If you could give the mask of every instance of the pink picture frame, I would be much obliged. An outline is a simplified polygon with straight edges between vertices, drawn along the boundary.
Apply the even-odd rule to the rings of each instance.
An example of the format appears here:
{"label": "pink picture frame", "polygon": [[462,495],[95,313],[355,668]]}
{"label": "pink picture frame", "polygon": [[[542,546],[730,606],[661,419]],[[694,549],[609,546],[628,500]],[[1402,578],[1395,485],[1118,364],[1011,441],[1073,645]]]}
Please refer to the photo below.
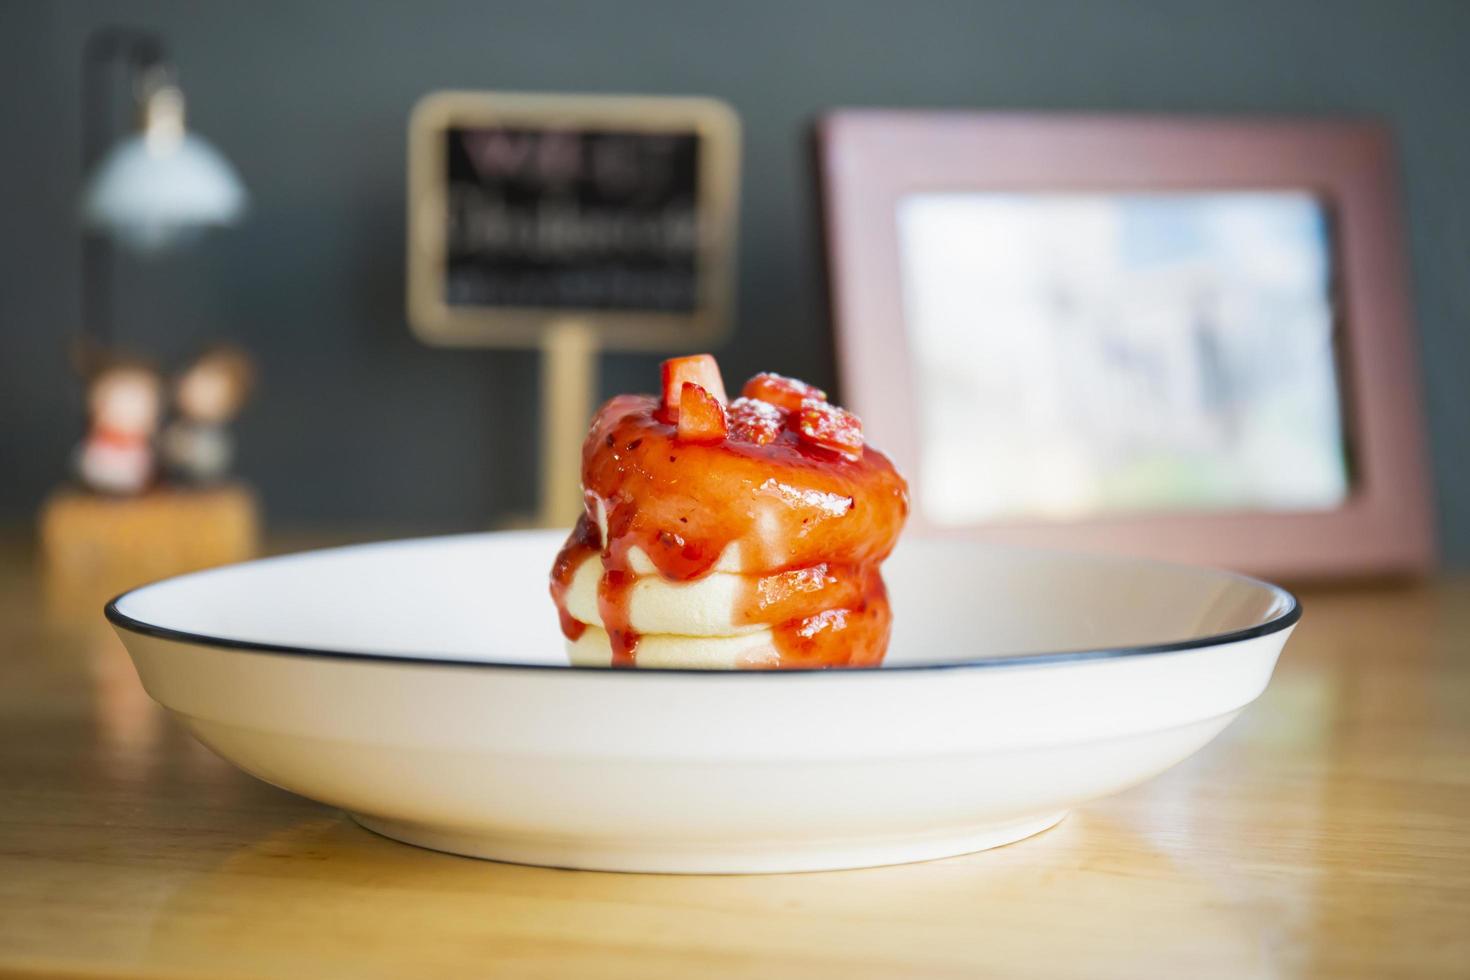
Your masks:
{"label": "pink picture frame", "polygon": [[1432,501],[1393,152],[1389,135],[1382,126],[1365,121],[863,110],[840,110],[821,118],[817,131],[839,378],[846,404],[863,418],[870,436],[910,477],[919,472],[918,396],[905,315],[897,213],[902,199],[927,192],[1108,192],[1309,189],[1327,203],[1332,215],[1340,324],[1338,360],[1343,420],[1352,468],[1351,489],[1342,507],[1309,511],[1171,512],[938,527],[916,505],[911,527],[915,533],[961,533],[1000,543],[1106,551],[1218,566],[1290,580],[1422,574],[1435,564]]}

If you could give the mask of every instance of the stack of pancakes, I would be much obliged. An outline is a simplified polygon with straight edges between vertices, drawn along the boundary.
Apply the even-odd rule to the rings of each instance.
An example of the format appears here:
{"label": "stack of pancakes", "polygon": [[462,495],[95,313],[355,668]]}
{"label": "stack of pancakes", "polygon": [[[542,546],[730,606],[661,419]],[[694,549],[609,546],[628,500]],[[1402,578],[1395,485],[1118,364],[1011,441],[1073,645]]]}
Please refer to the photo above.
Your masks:
{"label": "stack of pancakes", "polygon": [[[773,375],[759,375],[746,385],[746,394],[727,405],[713,360],[704,355],[665,363],[666,397],[618,395],[600,409],[583,447],[582,482],[587,509],[555,562],[551,587],[574,665],[707,668],[875,666],[885,654],[891,615],[878,566],[892,550],[907,514],[907,486],[885,455],[863,444],[860,422],[808,385]],[[684,382],[684,404],[676,406],[668,367],[692,360],[702,372],[706,385]]]}
{"label": "stack of pancakes", "polygon": [[[808,666],[792,662],[790,632],[848,626],[851,618],[881,619],[882,633],[887,634],[888,609],[879,575],[826,564],[761,573],[744,572],[743,549],[739,541],[729,544],[710,573],[689,581],[674,581],[662,576],[644,549],[635,546],[629,550],[628,567],[635,577],[622,596],[628,627],[637,634],[636,661],[639,667],[727,669]],[[599,590],[605,571],[600,554],[587,554],[573,572],[564,600],[568,614],[587,628],[567,643],[570,660],[577,665],[608,666],[613,660],[612,647],[599,606]],[[848,658],[846,666],[877,661],[883,653],[880,645],[875,658]],[[777,643],[778,630],[786,642]]]}

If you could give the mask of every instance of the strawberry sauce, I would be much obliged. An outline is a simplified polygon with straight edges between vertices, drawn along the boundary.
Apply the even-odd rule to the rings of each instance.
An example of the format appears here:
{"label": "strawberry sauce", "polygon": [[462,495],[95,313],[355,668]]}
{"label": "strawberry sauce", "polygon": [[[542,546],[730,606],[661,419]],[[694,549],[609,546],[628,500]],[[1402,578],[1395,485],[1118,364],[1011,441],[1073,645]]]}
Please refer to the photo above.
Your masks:
{"label": "strawberry sauce", "polygon": [[[847,427],[834,434],[825,415],[823,428],[803,427],[802,413],[781,407],[777,415],[718,434],[724,420],[686,419],[682,428],[665,402],[651,396],[625,395],[612,398],[597,414],[583,448],[583,482],[587,508],[553,565],[551,587],[565,636],[575,641],[587,628],[568,614],[564,597],[577,567],[596,556],[604,568],[598,591],[599,612],[612,644],[612,666],[636,667],[638,636],[630,625],[628,597],[636,578],[635,549],[645,555],[658,575],[671,582],[689,582],[716,571],[740,574],[745,583],[735,614],[735,623],[771,626],[780,667],[874,666],[886,652],[891,616],[878,565],[891,552],[908,512],[906,483],[883,454],[862,444],[860,422],[833,406],[832,424]],[[709,402],[685,400],[707,413]],[[812,416],[812,400],[806,397],[806,417]]]}

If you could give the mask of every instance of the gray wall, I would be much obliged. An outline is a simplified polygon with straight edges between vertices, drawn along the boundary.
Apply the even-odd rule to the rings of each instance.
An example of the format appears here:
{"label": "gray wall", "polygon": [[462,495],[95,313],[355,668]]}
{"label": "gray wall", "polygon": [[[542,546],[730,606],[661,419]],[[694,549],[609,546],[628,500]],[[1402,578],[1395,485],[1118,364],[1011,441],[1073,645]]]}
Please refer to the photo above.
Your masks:
{"label": "gray wall", "polygon": [[[456,87],[716,94],[734,104],[746,126],[739,332],[721,354],[732,377],[769,366],[827,384],[833,379],[803,133],[812,114],[832,105],[936,106],[1374,114],[1390,120],[1400,140],[1445,550],[1458,563],[1470,562],[1470,194],[1470,2],[1366,2],[1037,0],[955,3],[644,2],[488,2],[56,3],[0,1],[0,62],[9,67],[0,121],[0,519],[22,521],[60,474],[80,420],[60,343],[76,319],[77,60],[83,36],[101,22],[130,22],[164,31],[174,47],[195,125],[238,164],[254,196],[250,222],[181,258],[122,268],[123,338],[172,358],[218,335],[245,340],[263,361],[264,389],[242,426],[243,470],[260,488],[277,524],[316,522],[409,529],[469,527],[533,502],[535,360],[530,354],[433,351],[411,340],[402,313],[404,126],[411,104],[427,90]],[[612,356],[605,366],[604,389],[650,388],[656,357]]]}

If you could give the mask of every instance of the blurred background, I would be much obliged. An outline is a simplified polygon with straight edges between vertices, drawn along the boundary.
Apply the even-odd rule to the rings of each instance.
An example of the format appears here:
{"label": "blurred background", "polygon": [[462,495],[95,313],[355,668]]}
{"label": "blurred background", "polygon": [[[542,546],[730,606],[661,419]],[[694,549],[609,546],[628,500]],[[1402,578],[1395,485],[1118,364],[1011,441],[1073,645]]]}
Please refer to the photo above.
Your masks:
{"label": "blurred background", "polygon": [[[410,109],[423,94],[445,88],[706,95],[728,101],[744,124],[735,329],[718,355],[731,380],[770,368],[830,387],[835,380],[808,126],[816,114],[837,105],[1367,115],[1387,121],[1398,142],[1444,559],[1470,565],[1470,222],[1469,5],[1461,0],[1336,0],[1332,2],[1032,0],[944,3],[415,2],[91,3],[6,0],[0,7],[0,57],[10,81],[0,103],[0,201],[0,475],[0,522],[24,527],[67,473],[86,415],[65,345],[79,323],[80,59],[85,38],[104,24],[124,23],[162,33],[188,99],[188,122],[234,164],[251,197],[244,221],[164,258],[119,254],[116,272],[117,338],[171,365],[218,340],[238,342],[254,357],[258,385],[237,426],[237,472],[257,490],[270,528],[406,533],[479,528],[536,505],[537,353],[427,348],[410,334],[404,311],[406,133]],[[658,354],[611,354],[602,359],[601,393],[654,389]]]}

